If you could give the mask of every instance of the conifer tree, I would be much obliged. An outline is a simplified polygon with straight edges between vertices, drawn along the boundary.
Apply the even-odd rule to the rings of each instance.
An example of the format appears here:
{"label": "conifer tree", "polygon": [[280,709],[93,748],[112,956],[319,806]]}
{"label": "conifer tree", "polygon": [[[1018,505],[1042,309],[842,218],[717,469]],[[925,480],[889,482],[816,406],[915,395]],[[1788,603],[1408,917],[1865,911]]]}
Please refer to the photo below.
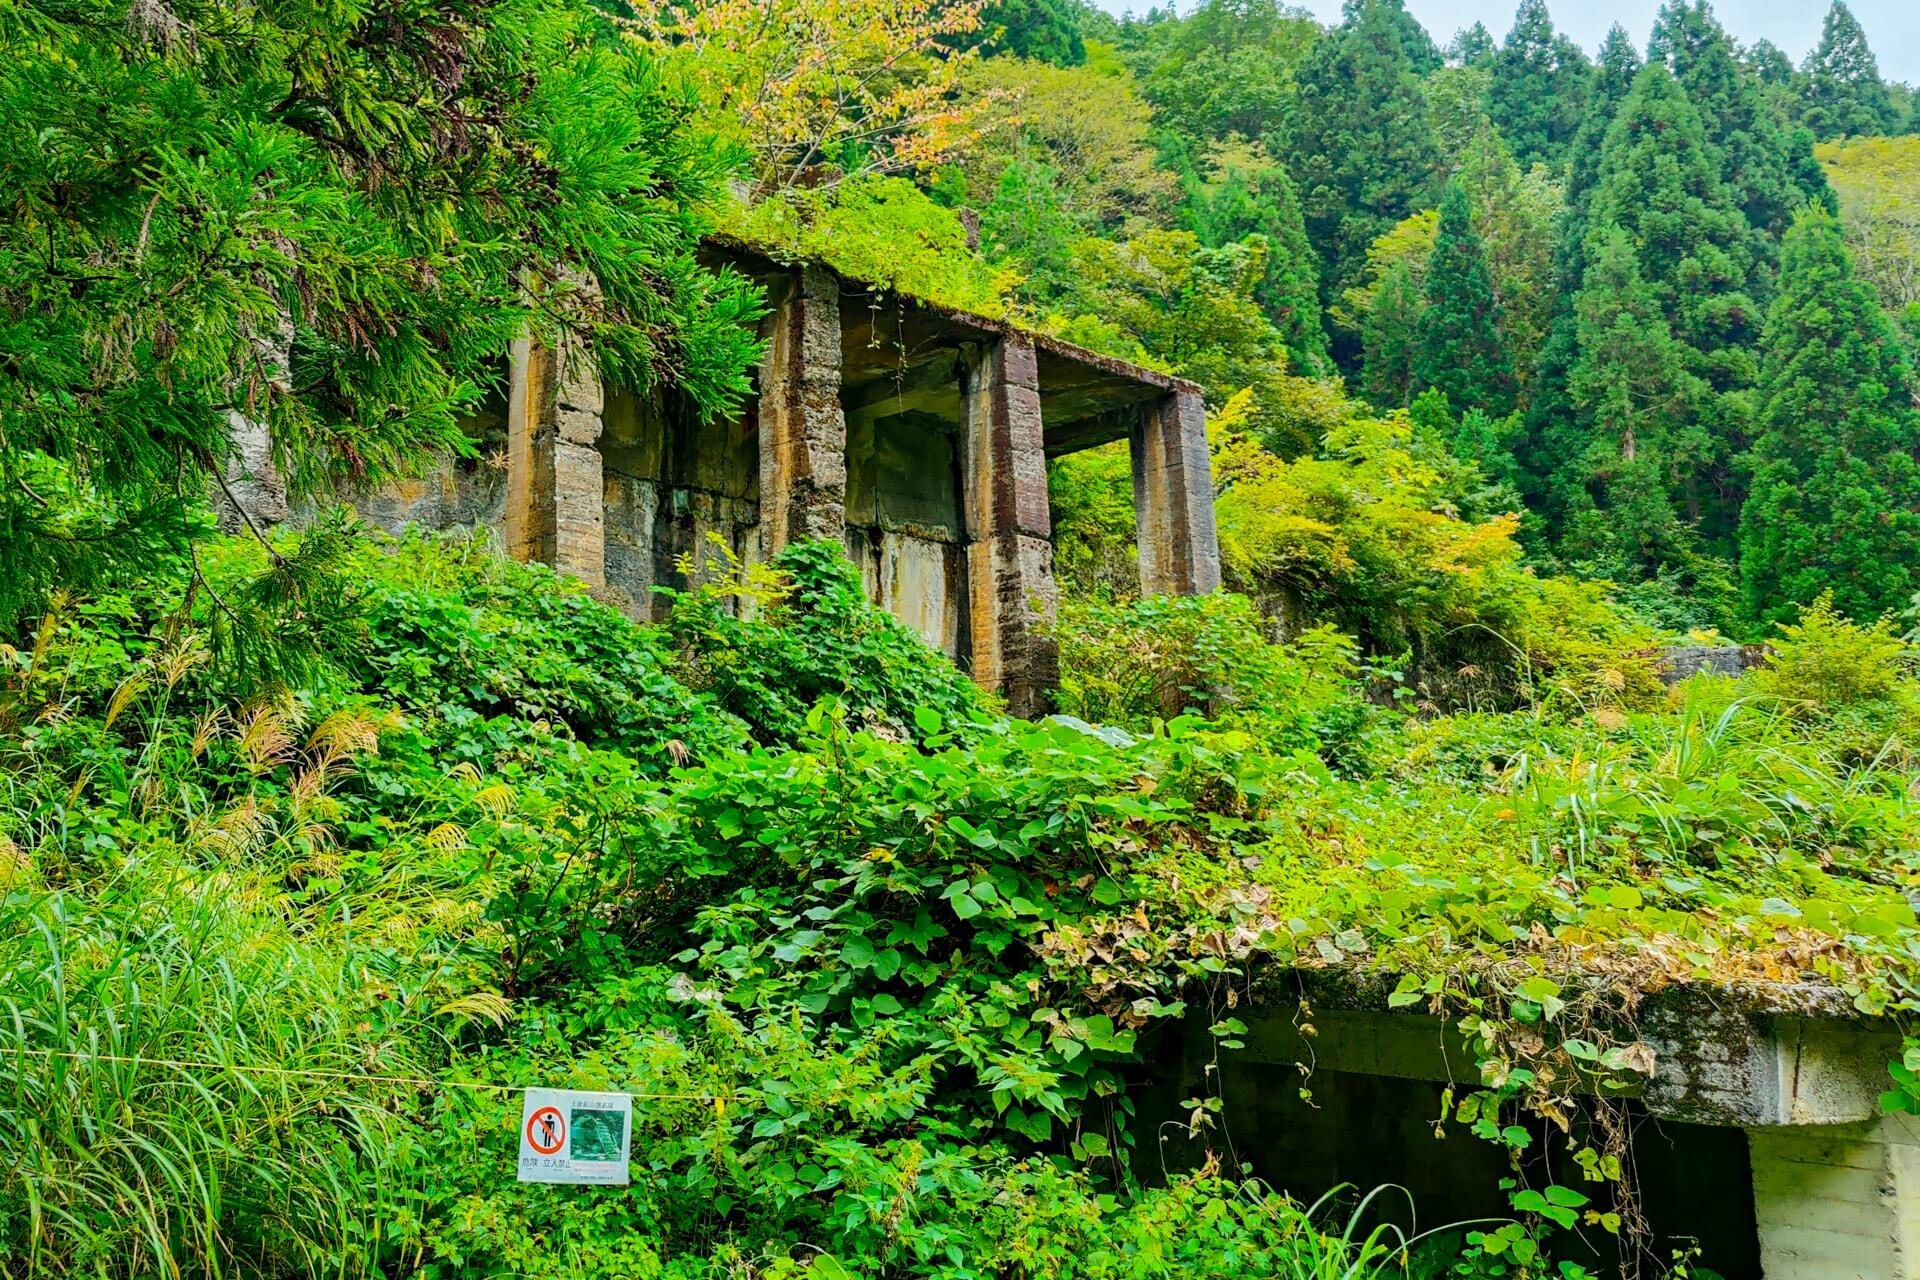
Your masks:
{"label": "conifer tree", "polygon": [[1581,48],[1555,30],[1545,0],[1522,0],[1513,26],[1491,65],[1492,78],[1487,92],[1487,110],[1523,168],[1539,161],[1559,169],[1585,114],[1593,71]]}
{"label": "conifer tree", "polygon": [[1741,520],[1741,571],[1745,608],[1756,622],[1790,621],[1797,608],[1831,589],[1837,607],[1863,621],[1906,606],[1920,584],[1920,425],[1910,399],[1911,370],[1871,287],[1853,275],[1838,221],[1817,205],[1800,215],[1785,242],[1779,290],[1769,311],[1761,363],[1759,416],[1752,456],[1753,481]]}
{"label": "conifer tree", "polygon": [[1698,112],[1708,142],[1720,152],[1720,176],[1751,227],[1758,232],[1748,250],[1757,267],[1772,259],[1771,245],[1784,232],[1796,210],[1809,199],[1832,199],[1818,165],[1812,163],[1810,137],[1782,128],[1757,77],[1739,62],[1732,40],[1713,15],[1708,0],[1668,0],[1657,17],[1649,47],[1649,60],[1665,61]]}
{"label": "conifer tree", "polygon": [[1697,517],[1706,498],[1700,480],[1719,459],[1718,447],[1702,423],[1713,397],[1710,389],[1689,371],[1689,352],[1671,333],[1659,290],[1643,278],[1634,241],[1619,226],[1596,227],[1589,271],[1576,303],[1576,356],[1568,376],[1569,398],[1578,415],[1563,424],[1556,484],[1566,530],[1562,547],[1573,556],[1649,575],[1683,559],[1690,538],[1686,522]]}
{"label": "conifer tree", "polygon": [[[1653,482],[1630,468],[1633,500],[1614,502],[1613,535],[1636,548],[1631,563],[1650,569],[1656,554],[1677,554],[1673,528],[1696,523],[1711,546],[1730,543],[1739,505],[1730,464],[1743,445],[1740,391],[1752,383],[1751,342],[1758,312],[1743,287],[1750,272],[1747,245],[1752,233],[1717,176],[1718,152],[1706,142],[1697,114],[1663,62],[1650,62],[1638,75],[1610,130],[1588,212],[1590,230],[1580,259],[1585,263],[1573,329],[1559,328],[1547,356],[1566,361],[1565,418],[1539,421],[1535,473],[1545,478],[1602,474],[1579,462],[1589,438],[1619,440],[1622,458],[1684,459],[1684,468],[1664,480],[1673,503],[1665,513],[1653,502]],[[1659,411],[1623,409],[1629,403],[1657,404]],[[1560,504],[1562,513],[1577,514],[1577,504]],[[1644,411],[1647,425],[1627,431]]]}
{"label": "conifer tree", "polygon": [[1370,243],[1404,217],[1427,205],[1436,184],[1438,155],[1424,95],[1402,45],[1395,15],[1401,11],[1395,0],[1357,0],[1348,22],[1319,42],[1297,73],[1297,104],[1287,139],[1288,167],[1299,188],[1308,237],[1322,255],[1321,298],[1327,306],[1360,280]]}
{"label": "conifer tree", "polygon": [[1463,67],[1477,67],[1489,63],[1498,51],[1498,45],[1484,24],[1476,20],[1471,26],[1458,31],[1443,53],[1450,64]]}
{"label": "conifer tree", "polygon": [[1422,299],[1408,263],[1404,260],[1393,263],[1380,279],[1364,321],[1362,390],[1367,399],[1382,411],[1408,407],[1412,398],[1413,366],[1417,328],[1422,309]]}
{"label": "conifer tree", "polygon": [[1512,409],[1514,382],[1512,367],[1502,341],[1496,300],[1480,237],[1474,231],[1469,200],[1459,183],[1450,181],[1442,201],[1436,239],[1427,274],[1425,305],[1418,318],[1410,367],[1414,394],[1437,388],[1460,410],[1479,409],[1494,417],[1503,417]]}
{"label": "conifer tree", "polygon": [[1746,48],[1743,60],[1748,69],[1764,84],[1775,89],[1792,86],[1795,70],[1787,53],[1769,39],[1761,38]]}
{"label": "conifer tree", "polygon": [[1555,306],[1528,388],[1522,488],[1533,501],[1548,503],[1554,475],[1566,456],[1565,428],[1575,414],[1567,389],[1568,374],[1577,353],[1575,314],[1572,303],[1585,274],[1588,231],[1588,212],[1598,180],[1605,139],[1641,68],[1640,57],[1624,27],[1614,23],[1600,50],[1586,113],[1570,150],[1564,205],[1554,243]]}
{"label": "conifer tree", "polygon": [[1609,131],[1588,215],[1591,227],[1619,227],[1633,247],[1640,275],[1654,292],[1675,337],[1694,352],[1693,369],[1724,392],[1751,381],[1751,363],[1744,350],[1758,328],[1758,316],[1746,289],[1753,270],[1750,230],[1719,176],[1720,153],[1707,141],[1699,116],[1663,62],[1651,61],[1641,72]]}
{"label": "conifer tree", "polygon": [[1416,75],[1423,76],[1443,65],[1443,58],[1430,33],[1406,8],[1404,0],[1343,0],[1343,26],[1349,28],[1356,25],[1364,8],[1381,7],[1397,32],[1402,49]]}
{"label": "conifer tree", "polygon": [[1317,263],[1305,229],[1298,193],[1284,168],[1269,164],[1250,172],[1231,166],[1216,184],[1202,183],[1195,174],[1188,179],[1185,215],[1189,227],[1209,248],[1219,248],[1255,234],[1266,238],[1266,271],[1253,294],[1284,339],[1292,371],[1303,376],[1323,376],[1331,371],[1319,300]]}
{"label": "conifer tree", "polygon": [[1568,295],[1577,289],[1585,268],[1578,255],[1587,235],[1586,216],[1593,190],[1598,184],[1601,157],[1608,134],[1620,108],[1629,95],[1642,67],[1641,59],[1625,28],[1617,23],[1611,27],[1600,50],[1586,109],[1570,149],[1566,190],[1566,221],[1560,236],[1561,273]]}
{"label": "conifer tree", "polygon": [[1802,65],[1803,121],[1819,141],[1853,135],[1885,134],[1896,131],[1899,119],[1862,28],[1843,0],[1834,0],[1825,18],[1821,40]]}

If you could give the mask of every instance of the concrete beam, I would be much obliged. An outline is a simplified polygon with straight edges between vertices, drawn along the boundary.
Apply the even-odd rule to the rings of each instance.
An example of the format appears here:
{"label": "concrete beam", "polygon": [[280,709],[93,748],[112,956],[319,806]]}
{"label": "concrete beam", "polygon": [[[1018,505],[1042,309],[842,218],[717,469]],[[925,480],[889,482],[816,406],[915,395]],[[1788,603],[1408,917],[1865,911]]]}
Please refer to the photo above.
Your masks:
{"label": "concrete beam", "polygon": [[963,496],[968,536],[969,619],[973,676],[984,687],[1001,693],[1014,715],[1032,717],[1049,712],[1058,678],[1057,644],[1045,631],[1057,611],[1046,468],[1036,360],[1033,344],[1015,335],[991,341],[967,373]]}
{"label": "concrete beam", "polygon": [[[1663,1119],[1726,1127],[1829,1126],[1861,1122],[1875,1117],[1888,1063],[1899,1056],[1899,1033],[1881,1024],[1749,1012],[1697,992],[1670,990],[1643,1008],[1639,1033],[1653,1055],[1654,1075],[1614,1095],[1640,1099],[1650,1114]],[[1476,1081],[1475,1055],[1455,1024],[1422,1012],[1315,1006],[1313,1037],[1302,1036],[1291,1014],[1258,1012],[1241,1015],[1250,1026],[1242,1056],[1248,1061],[1280,1065],[1309,1062],[1333,1071],[1454,1083]]]}
{"label": "concrete beam", "polygon": [[788,279],[784,293],[773,300],[766,331],[768,341],[759,376],[760,496],[761,529],[765,555],[771,557],[793,541],[816,540],[846,541],[846,426],[840,399],[842,349],[838,278],[824,268],[809,265]]}
{"label": "concrete beam", "polygon": [[1221,577],[1204,409],[1199,391],[1182,389],[1168,394],[1144,411],[1131,435],[1132,468],[1142,594],[1196,595],[1218,589]]}

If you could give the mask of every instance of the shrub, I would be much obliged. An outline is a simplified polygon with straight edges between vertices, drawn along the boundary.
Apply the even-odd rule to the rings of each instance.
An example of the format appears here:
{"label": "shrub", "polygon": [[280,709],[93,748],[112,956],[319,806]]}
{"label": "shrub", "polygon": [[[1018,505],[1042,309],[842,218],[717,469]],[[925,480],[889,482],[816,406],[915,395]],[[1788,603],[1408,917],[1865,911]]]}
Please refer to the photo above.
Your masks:
{"label": "shrub", "polygon": [[719,576],[683,592],[668,593],[674,604],[664,629],[678,649],[678,674],[707,698],[749,723],[761,742],[793,741],[804,732],[807,715],[823,698],[845,705],[855,723],[900,736],[924,736],[915,712],[927,711],[950,733],[990,717],[990,703],[971,681],[904,624],[867,600],[858,573],[837,545],[818,542],[790,545],[771,561],[772,576],[756,582],[725,552]]}
{"label": "shrub", "polygon": [[1796,623],[1778,625],[1782,636],[1771,644],[1768,665],[1752,677],[1761,692],[1779,698],[1796,714],[1822,714],[1863,703],[1891,698],[1910,669],[1911,655],[1889,618],[1864,626],[1836,611],[1831,594],[1826,592],[1802,610]]}
{"label": "shrub", "polygon": [[1284,747],[1314,742],[1316,718],[1334,704],[1357,699],[1351,681],[1355,657],[1351,641],[1329,628],[1315,628],[1288,645],[1270,640],[1266,622],[1248,598],[1226,592],[1194,597],[1149,597],[1121,603],[1087,601],[1063,603],[1056,629],[1060,644],[1061,683],[1059,704],[1064,713],[1137,730],[1188,712],[1255,730],[1268,744]]}
{"label": "shrub", "polygon": [[379,692],[402,707],[463,722],[505,715],[561,725],[586,744],[625,754],[655,773],[672,763],[745,743],[744,726],[679,682],[672,655],[658,630],[634,622],[611,606],[594,600],[583,585],[542,565],[517,563],[489,551],[483,537],[447,538],[413,534],[397,543],[373,538],[361,543],[351,562],[359,584],[353,612],[326,632],[329,655],[357,684]]}

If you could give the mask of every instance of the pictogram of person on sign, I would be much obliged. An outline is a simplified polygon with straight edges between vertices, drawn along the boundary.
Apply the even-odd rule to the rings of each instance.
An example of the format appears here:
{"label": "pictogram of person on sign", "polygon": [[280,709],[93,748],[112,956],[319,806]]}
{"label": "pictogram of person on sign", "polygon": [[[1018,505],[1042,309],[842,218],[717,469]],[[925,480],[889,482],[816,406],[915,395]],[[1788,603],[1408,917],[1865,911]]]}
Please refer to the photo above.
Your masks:
{"label": "pictogram of person on sign", "polygon": [[553,1106],[543,1106],[533,1112],[528,1118],[526,1126],[526,1137],[533,1150],[544,1156],[554,1155],[566,1147],[567,1127],[565,1118],[559,1109]]}

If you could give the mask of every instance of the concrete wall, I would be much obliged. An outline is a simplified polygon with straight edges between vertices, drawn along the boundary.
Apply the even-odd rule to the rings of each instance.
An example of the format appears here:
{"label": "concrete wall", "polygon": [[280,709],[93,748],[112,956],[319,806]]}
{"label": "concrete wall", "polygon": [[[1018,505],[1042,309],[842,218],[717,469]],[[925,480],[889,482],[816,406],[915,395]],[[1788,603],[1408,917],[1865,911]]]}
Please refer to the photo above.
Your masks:
{"label": "concrete wall", "polygon": [[1920,1275],[1920,1127],[1912,1117],[1899,1114],[1847,1125],[1751,1129],[1753,1186],[1764,1275],[1770,1280],[1913,1280]]}
{"label": "concrete wall", "polygon": [[859,567],[868,596],[957,661],[965,661],[971,653],[967,587],[967,535],[962,512],[956,423],[930,413],[913,410],[883,416],[859,415],[849,419],[847,429],[846,541],[850,558]]}
{"label": "concrete wall", "polygon": [[657,617],[662,607],[653,587],[683,588],[688,584],[676,566],[684,555],[704,553],[714,537],[745,562],[760,558],[759,452],[756,425],[750,411],[728,421],[704,422],[684,398],[668,390],[642,395],[615,388],[607,394],[601,445],[606,535],[605,579],[608,588],[635,617]]}
{"label": "concrete wall", "polygon": [[[547,563],[592,585],[639,618],[658,616],[657,586],[684,586],[675,562],[717,537],[742,561],[770,557],[795,539],[839,540],[860,570],[868,595],[1003,696],[1012,712],[1030,717],[1051,710],[1058,658],[1048,627],[1055,610],[1047,458],[1124,437],[1131,441],[1142,590],[1199,594],[1221,581],[1200,389],[1151,371],[936,306],[858,292],[822,266],[783,267],[755,257],[751,262],[769,297],[755,395],[733,421],[705,422],[670,389],[642,395],[602,385],[593,356],[573,341],[514,343],[507,396],[473,430],[487,438],[484,461],[451,462],[429,476],[354,498],[366,518],[385,529],[495,526],[509,555]],[[230,484],[268,520],[283,518],[263,431],[237,420]]]}

